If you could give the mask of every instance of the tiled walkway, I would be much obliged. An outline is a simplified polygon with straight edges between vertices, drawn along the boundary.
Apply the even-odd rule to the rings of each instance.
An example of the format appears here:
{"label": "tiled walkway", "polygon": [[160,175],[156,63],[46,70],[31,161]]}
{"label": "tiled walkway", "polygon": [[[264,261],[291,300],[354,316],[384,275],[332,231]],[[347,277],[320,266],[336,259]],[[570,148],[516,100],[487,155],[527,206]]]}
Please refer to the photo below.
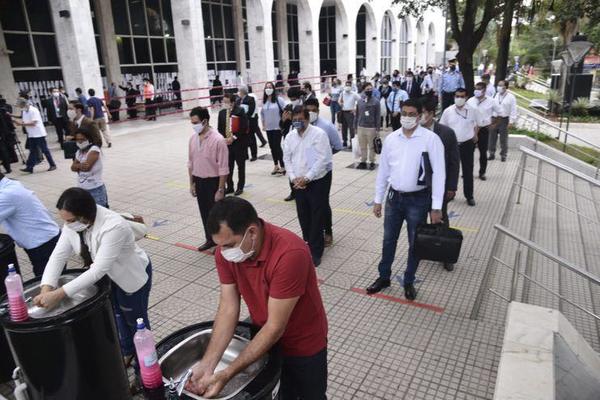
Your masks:
{"label": "tiled walkway", "polygon": [[[470,320],[469,316],[481,282],[494,235],[492,225],[499,221],[517,165],[516,151],[512,151],[506,163],[490,162],[487,182],[475,181],[476,207],[468,207],[461,192],[450,206],[451,224],[463,230],[464,240],[462,254],[454,272],[447,272],[438,263],[424,262],[420,265],[417,303],[404,302],[402,287],[395,280],[385,294],[387,298],[367,296],[354,289],[363,289],[376,278],[383,234],[383,221],[374,217],[370,211],[376,172],[345,168],[353,162],[350,152],[341,152],[334,156],[334,171],[331,195],[334,229],[334,246],[326,250],[318,275],[322,282],[321,289],[330,324],[329,349],[329,394],[331,399],[492,399],[503,334],[503,319],[478,321]],[[105,177],[111,209],[144,215],[152,237],[139,242],[153,260],[154,272],[150,317],[155,333],[159,339],[186,325],[212,319],[218,302],[218,279],[212,257],[187,249],[203,242],[201,223],[196,203],[188,192],[186,162],[187,140],[191,132],[189,121],[174,117],[155,129],[152,122],[141,122],[129,130],[138,130],[114,138],[114,148],[105,149]],[[294,204],[281,201],[289,193],[285,177],[271,177],[272,162],[260,160],[247,165],[247,188],[243,196],[254,204],[261,218],[299,233]],[[37,193],[52,212],[59,193],[75,183],[75,175],[69,170],[67,161],[60,160],[57,172],[38,172],[30,176],[12,175]],[[393,273],[401,273],[405,266],[407,245],[404,231],[399,244]],[[27,258],[19,251],[27,278],[31,276]],[[248,315],[244,307],[242,319]]]}

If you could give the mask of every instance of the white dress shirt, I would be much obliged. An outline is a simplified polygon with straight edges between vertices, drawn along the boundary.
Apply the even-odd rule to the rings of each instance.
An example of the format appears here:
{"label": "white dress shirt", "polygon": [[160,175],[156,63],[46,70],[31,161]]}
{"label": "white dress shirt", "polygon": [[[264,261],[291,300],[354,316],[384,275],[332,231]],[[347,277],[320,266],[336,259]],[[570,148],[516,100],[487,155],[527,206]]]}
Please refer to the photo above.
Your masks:
{"label": "white dress shirt", "polygon": [[45,129],[41,115],[38,109],[34,106],[30,105],[27,110],[24,109],[22,113],[22,119],[24,123],[30,123],[35,122],[35,126],[25,126],[28,138],[33,138],[46,137],[47,135],[46,129]]}
{"label": "white dress shirt", "polygon": [[467,105],[477,110],[477,127],[488,127],[491,123],[495,105],[493,99],[486,96],[482,100],[476,97],[472,97],[467,101]]}
{"label": "white dress shirt", "polygon": [[490,98],[492,98],[494,97],[496,93],[496,89],[492,83],[488,83],[486,87],[486,96]]}
{"label": "white dress shirt", "polygon": [[332,162],[332,153],[330,143],[327,134],[320,128],[313,125],[309,125],[301,136],[296,129],[291,130],[286,137],[283,146],[283,157],[287,172],[290,180],[300,177],[305,177],[312,181],[323,178],[329,171],[328,167]]}
{"label": "white dress shirt", "polygon": [[391,186],[394,190],[402,192],[413,192],[421,190],[426,186],[418,184],[419,175],[422,165],[422,153],[427,151],[433,172],[432,179],[432,209],[441,209],[444,196],[446,174],[443,143],[437,134],[419,125],[410,137],[406,137],[402,128],[391,133],[386,137],[382,149],[376,181],[375,203],[381,204],[388,186]]}
{"label": "white dress shirt", "polygon": [[494,98],[495,105],[494,116],[503,117],[509,117],[509,123],[515,123],[517,116],[517,104],[515,96],[511,92],[506,92],[503,95],[498,92]]}
{"label": "white dress shirt", "polygon": [[341,95],[340,97],[343,111],[354,111],[356,108],[356,103],[361,99],[360,95],[359,95],[354,91],[347,92],[344,90]]}
{"label": "white dress shirt", "polygon": [[439,122],[440,123],[448,126],[454,130],[458,142],[462,143],[472,139],[475,135],[475,130],[477,126],[478,118],[478,112],[476,108],[472,108],[469,104],[465,104],[460,110],[455,104],[445,109]]}
{"label": "white dress shirt", "polygon": [[[125,292],[133,293],[140,289],[148,280],[146,269],[149,263],[149,259],[145,252],[136,244],[133,231],[126,220],[120,215],[101,206],[97,206],[97,214],[93,225],[84,232],[84,240],[88,247],[93,262],[89,269],[73,280],[63,286],[66,295],[70,297],[79,291],[92,285],[106,275]],[[81,253],[79,234],[65,225],[62,230],[60,237],[44,271],[41,284],[56,287],[64,266],[72,255]]]}

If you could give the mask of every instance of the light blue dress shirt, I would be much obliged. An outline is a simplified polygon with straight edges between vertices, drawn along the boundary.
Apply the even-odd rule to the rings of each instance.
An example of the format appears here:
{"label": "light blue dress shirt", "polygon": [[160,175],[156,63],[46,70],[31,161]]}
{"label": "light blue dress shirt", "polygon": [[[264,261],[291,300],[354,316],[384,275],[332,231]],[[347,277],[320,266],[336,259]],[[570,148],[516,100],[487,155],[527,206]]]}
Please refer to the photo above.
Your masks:
{"label": "light blue dress shirt", "polygon": [[[314,125],[322,129],[327,134],[332,151],[332,155],[338,152],[343,148],[341,139],[334,125],[329,121],[319,116],[315,122]],[[327,163],[327,170],[330,171],[332,170],[332,162]]]}
{"label": "light blue dress shirt", "polygon": [[463,77],[461,73],[456,71],[450,72],[452,71],[443,73],[442,79],[441,90],[444,92],[448,92],[453,93],[459,88],[465,88],[465,83]]}
{"label": "light blue dress shirt", "polygon": [[33,249],[38,247],[52,239],[59,234],[59,227],[52,218],[49,212],[32,191],[28,190],[19,182],[5,178],[0,179],[0,225],[5,232],[13,238],[17,245],[25,249]]}
{"label": "light blue dress shirt", "polygon": [[407,92],[401,89],[396,90],[398,91],[393,91],[388,95],[387,102],[388,109],[392,112],[401,112],[401,103],[409,99]]}

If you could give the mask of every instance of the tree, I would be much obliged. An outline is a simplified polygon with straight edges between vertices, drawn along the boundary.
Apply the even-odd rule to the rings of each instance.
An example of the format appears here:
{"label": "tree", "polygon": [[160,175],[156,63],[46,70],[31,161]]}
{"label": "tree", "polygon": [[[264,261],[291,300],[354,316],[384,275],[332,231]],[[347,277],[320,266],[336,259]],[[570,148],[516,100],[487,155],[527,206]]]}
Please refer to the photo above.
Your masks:
{"label": "tree", "polygon": [[507,75],[512,28],[515,12],[523,0],[506,0],[506,4],[503,12],[502,13],[502,24],[498,33],[497,39],[498,41],[498,52],[496,60],[496,66],[495,83],[505,79]]}

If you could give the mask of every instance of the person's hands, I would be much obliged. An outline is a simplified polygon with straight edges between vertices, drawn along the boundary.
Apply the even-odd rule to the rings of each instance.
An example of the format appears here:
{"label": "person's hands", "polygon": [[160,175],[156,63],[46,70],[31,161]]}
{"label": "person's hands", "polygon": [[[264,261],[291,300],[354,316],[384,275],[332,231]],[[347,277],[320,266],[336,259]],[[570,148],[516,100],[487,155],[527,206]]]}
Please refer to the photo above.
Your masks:
{"label": "person's hands", "polygon": [[475,135],[472,140],[474,144],[477,144],[478,142],[478,135]]}
{"label": "person's hands", "polygon": [[445,199],[448,201],[453,200],[456,194],[456,191],[447,190],[445,194]]}
{"label": "person's hands", "polygon": [[204,360],[200,360],[193,365],[192,370],[192,375],[186,384],[185,389],[186,390],[192,393],[202,395],[206,390],[208,386],[208,380],[212,377],[214,369]]}
{"label": "person's hands", "polygon": [[284,111],[282,114],[282,120],[287,121],[285,120],[290,120],[291,118],[291,112],[289,111]]}
{"label": "person's hands", "polygon": [[431,222],[433,224],[438,224],[442,223],[442,214],[441,210],[432,210],[430,214]]}
{"label": "person's hands", "polygon": [[43,292],[34,298],[34,304],[40,307],[51,309],[57,306],[60,302],[65,296],[63,288],[55,290],[51,290]]}
{"label": "person's hands", "polygon": [[197,195],[195,186],[192,182],[190,185],[190,193],[192,197],[196,197]]}
{"label": "person's hands", "polygon": [[301,190],[306,188],[306,186],[309,182],[309,180],[308,179],[304,177],[299,177],[301,178],[297,178],[293,181],[295,181],[294,185],[294,189],[297,189]]}
{"label": "person's hands", "polygon": [[379,218],[382,216],[382,204],[375,203],[373,207],[373,212],[376,217]]}
{"label": "person's hands", "polygon": [[224,198],[224,189],[218,189],[214,197],[214,201],[217,202],[220,200]]}
{"label": "person's hands", "polygon": [[88,162],[86,161],[82,162],[84,163],[80,163],[80,166],[81,170],[86,171],[88,171],[90,168],[90,166]]}
{"label": "person's hands", "polygon": [[221,391],[230,379],[229,375],[228,375],[225,370],[216,373],[205,380],[206,389],[202,396],[206,398],[212,398],[217,396]]}
{"label": "person's hands", "polygon": [[233,143],[234,139],[235,138],[231,137],[226,139],[226,143],[227,145],[231,145]]}

